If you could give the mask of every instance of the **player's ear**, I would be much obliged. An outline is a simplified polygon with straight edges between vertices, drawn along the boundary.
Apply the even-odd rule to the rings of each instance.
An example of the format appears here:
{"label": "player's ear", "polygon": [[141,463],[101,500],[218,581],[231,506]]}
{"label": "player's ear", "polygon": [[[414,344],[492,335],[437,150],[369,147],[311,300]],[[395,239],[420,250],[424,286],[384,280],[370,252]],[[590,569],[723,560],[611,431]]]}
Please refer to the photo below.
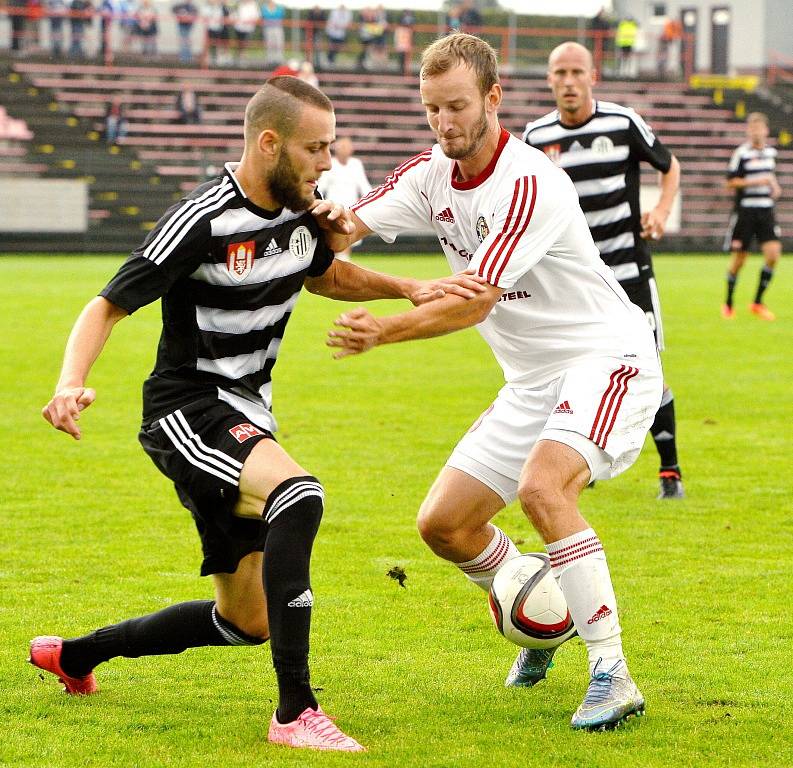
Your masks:
{"label": "player's ear", "polygon": [[261,153],[268,159],[275,159],[280,151],[282,141],[278,133],[272,129],[265,129],[258,134],[257,141],[257,145]]}
{"label": "player's ear", "polygon": [[495,111],[501,104],[503,96],[503,92],[500,84],[496,83],[492,85],[490,90],[486,96],[486,104],[490,107],[490,111]]}
{"label": "player's ear", "polygon": [[599,78],[598,76],[599,74],[597,69],[593,68],[591,71],[591,84],[595,86],[598,82]]}

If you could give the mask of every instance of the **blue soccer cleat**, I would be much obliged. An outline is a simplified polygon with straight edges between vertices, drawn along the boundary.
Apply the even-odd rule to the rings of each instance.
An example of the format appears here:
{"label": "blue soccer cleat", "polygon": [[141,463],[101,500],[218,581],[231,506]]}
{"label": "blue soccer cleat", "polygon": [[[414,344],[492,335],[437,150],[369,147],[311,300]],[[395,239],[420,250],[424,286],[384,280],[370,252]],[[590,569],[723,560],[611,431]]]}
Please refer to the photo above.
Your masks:
{"label": "blue soccer cleat", "polygon": [[580,730],[603,731],[615,728],[633,716],[643,716],[645,708],[645,699],[630,676],[624,662],[620,660],[607,670],[599,670],[601,659],[599,659],[593,671],[588,689],[583,701],[573,716],[571,722],[572,729]]}
{"label": "blue soccer cleat", "polygon": [[509,672],[505,681],[505,687],[531,687],[546,678],[547,670],[553,666],[552,658],[558,646],[548,649],[536,649],[522,648]]}

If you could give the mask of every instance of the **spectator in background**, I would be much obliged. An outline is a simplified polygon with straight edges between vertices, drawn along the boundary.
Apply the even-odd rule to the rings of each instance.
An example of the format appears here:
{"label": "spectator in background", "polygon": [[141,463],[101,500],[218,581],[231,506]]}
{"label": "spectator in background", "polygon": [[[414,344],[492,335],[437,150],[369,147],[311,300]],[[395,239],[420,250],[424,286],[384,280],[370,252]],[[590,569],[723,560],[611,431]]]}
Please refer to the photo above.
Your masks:
{"label": "spectator in background", "polygon": [[357,61],[358,68],[365,69],[368,67],[368,61],[370,53],[370,49],[381,30],[377,22],[377,18],[375,10],[369,6],[360,10],[360,18],[358,28],[358,34],[361,47]]}
{"label": "spectator in background", "polygon": [[233,24],[236,42],[235,55],[235,62],[238,66],[242,63],[244,51],[247,49],[260,21],[261,10],[258,4],[257,0],[240,0],[233,15],[234,20]]}
{"label": "spectator in background", "polygon": [[449,8],[446,19],[447,29],[452,32],[459,32],[461,29],[461,19],[460,21],[461,7],[458,5],[454,5]]}
{"label": "spectator in background", "polygon": [[99,7],[100,25],[99,52],[99,58],[104,61],[108,57],[112,44],[111,36],[114,21],[119,15],[119,9],[116,0],[102,0]]}
{"label": "spectator in background", "polygon": [[117,0],[117,5],[119,14],[121,34],[120,50],[125,53],[132,52],[134,39],[137,37],[137,11],[138,9],[137,0]]}
{"label": "spectator in background", "polygon": [[176,121],[181,124],[200,124],[202,121],[203,113],[199,98],[192,89],[188,88],[178,92],[176,105],[179,114]]}
{"label": "spectator in background", "polygon": [[64,19],[67,13],[67,7],[66,0],[47,0],[47,10],[49,18],[50,40],[50,45],[51,55],[55,58],[61,58],[64,52]]}
{"label": "spectator in background", "polygon": [[320,30],[324,29],[327,19],[327,14],[320,6],[316,5],[307,12],[306,20],[309,24],[307,29],[306,36],[314,67],[319,69],[320,65]]}
{"label": "spectator in background", "polygon": [[343,4],[330,11],[325,30],[329,45],[328,50],[328,61],[330,65],[335,64],[336,57],[339,51],[343,49],[346,44],[349,31],[353,19],[351,11]]}
{"label": "spectator in background", "polygon": [[104,126],[105,140],[108,145],[115,145],[127,135],[128,125],[125,113],[125,107],[119,95],[114,95],[107,107],[104,120]]}
{"label": "spectator in background", "polygon": [[93,6],[90,0],[71,0],[70,11],[70,25],[71,39],[69,53],[71,57],[82,59],[86,57],[84,46],[85,30],[86,26],[90,23]]}
{"label": "spectator in background", "polygon": [[203,16],[207,31],[208,52],[210,64],[214,66],[221,66],[227,63],[230,12],[223,0],[209,0],[208,4],[204,7]]}
{"label": "spectator in background", "polygon": [[156,56],[157,48],[158,22],[157,12],[152,3],[152,0],[142,0],[136,15],[137,25],[136,30],[140,41],[141,53],[145,56]]}
{"label": "spectator in background", "polygon": [[[334,156],[331,162],[331,169],[323,173],[318,182],[318,188],[324,198],[343,205],[348,208],[373,189],[367,178],[363,164],[359,159],[353,156],[354,148],[352,140],[347,137],[341,137],[334,143]],[[352,248],[358,245],[359,241],[344,250],[336,253],[336,258],[346,261],[350,260]]]}
{"label": "spectator in background", "polygon": [[20,52],[24,50],[24,46],[26,33],[27,19],[26,0],[8,0],[8,11],[10,16],[11,30],[11,52]]}
{"label": "spectator in background", "polygon": [[679,70],[680,52],[679,47],[683,32],[682,24],[679,19],[669,17],[665,22],[658,41],[657,54],[657,74],[659,78],[665,77],[668,72],[675,74]]}
{"label": "spectator in background", "polygon": [[637,22],[632,17],[622,18],[617,27],[615,41],[618,54],[618,74],[623,77],[632,78],[636,76],[634,58],[634,50],[636,45],[639,29]]}
{"label": "spectator in background", "polygon": [[416,17],[411,10],[406,9],[402,13],[401,17],[394,30],[394,49],[397,54],[400,72],[408,74],[408,68],[413,46],[413,29],[416,21]]}
{"label": "spectator in background", "polygon": [[192,52],[192,32],[196,18],[198,14],[198,9],[192,0],[178,0],[178,2],[172,6],[172,12],[176,18],[179,40],[179,58],[181,63],[190,63],[193,57]]}
{"label": "spectator in background", "polygon": [[466,32],[477,31],[474,29],[482,26],[483,20],[481,14],[475,5],[474,0],[463,0],[460,7],[459,20],[461,29]]}
{"label": "spectator in background", "polygon": [[595,48],[599,44],[603,53],[607,54],[613,49],[613,39],[610,34],[612,27],[612,22],[605,7],[601,7],[598,13],[592,18],[589,26],[594,35],[594,42]]}
{"label": "spectator in background", "polygon": [[285,16],[285,8],[273,0],[268,0],[262,8],[261,13],[265,51],[265,65],[269,67],[279,65],[284,59],[284,45],[285,41],[283,23]]}

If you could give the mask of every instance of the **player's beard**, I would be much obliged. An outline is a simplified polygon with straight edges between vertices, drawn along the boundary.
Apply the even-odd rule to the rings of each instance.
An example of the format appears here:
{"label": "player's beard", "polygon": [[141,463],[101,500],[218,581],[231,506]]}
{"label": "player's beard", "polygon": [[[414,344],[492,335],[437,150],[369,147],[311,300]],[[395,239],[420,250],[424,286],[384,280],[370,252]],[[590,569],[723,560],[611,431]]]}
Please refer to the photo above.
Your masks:
{"label": "player's beard", "polygon": [[488,124],[487,115],[483,106],[480,117],[472,127],[470,139],[466,146],[458,149],[444,149],[444,153],[448,158],[456,160],[465,160],[477,154],[482,147],[488,130]]}
{"label": "player's beard", "polygon": [[313,201],[314,197],[305,195],[301,188],[301,178],[286,151],[282,150],[276,165],[269,175],[268,182],[271,194],[283,206],[290,210],[297,212],[307,210]]}

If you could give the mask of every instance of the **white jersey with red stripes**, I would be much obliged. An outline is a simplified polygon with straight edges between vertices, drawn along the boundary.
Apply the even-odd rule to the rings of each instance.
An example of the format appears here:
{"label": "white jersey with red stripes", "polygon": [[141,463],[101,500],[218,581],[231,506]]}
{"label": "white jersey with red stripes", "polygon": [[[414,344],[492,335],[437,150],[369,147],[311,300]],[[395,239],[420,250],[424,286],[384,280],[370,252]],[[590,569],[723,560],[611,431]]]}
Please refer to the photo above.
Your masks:
{"label": "white jersey with red stripes", "polygon": [[523,387],[541,386],[572,365],[595,358],[620,357],[639,365],[643,359],[656,364],[655,344],[644,313],[631,303],[609,269],[599,257],[573,185],[566,173],[555,166],[544,154],[502,131],[497,150],[488,166],[475,179],[459,181],[457,163],[444,155],[439,145],[403,163],[387,179],[352,208],[365,225],[390,243],[401,233],[433,228],[454,273],[470,267],[504,292],[488,317],[477,327],[493,351],[509,383]]}

